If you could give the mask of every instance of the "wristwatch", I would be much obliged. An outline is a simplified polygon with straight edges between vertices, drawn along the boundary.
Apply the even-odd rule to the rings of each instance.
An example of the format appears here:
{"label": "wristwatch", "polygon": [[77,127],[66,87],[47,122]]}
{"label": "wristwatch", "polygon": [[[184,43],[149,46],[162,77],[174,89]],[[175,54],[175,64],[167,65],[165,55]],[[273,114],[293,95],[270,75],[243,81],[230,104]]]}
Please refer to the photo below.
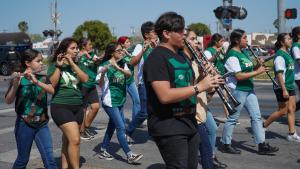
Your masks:
{"label": "wristwatch", "polygon": [[195,95],[198,95],[200,92],[197,85],[196,85],[194,86],[193,86],[195,93]]}

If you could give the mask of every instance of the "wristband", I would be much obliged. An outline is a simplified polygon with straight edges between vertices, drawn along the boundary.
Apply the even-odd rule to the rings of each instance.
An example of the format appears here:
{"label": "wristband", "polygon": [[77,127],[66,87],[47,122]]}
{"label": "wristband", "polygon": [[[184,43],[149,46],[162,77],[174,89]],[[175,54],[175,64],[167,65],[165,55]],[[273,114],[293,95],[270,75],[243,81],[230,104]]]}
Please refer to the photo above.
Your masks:
{"label": "wristband", "polygon": [[61,70],[62,68],[62,66],[55,64],[55,67]]}
{"label": "wristband", "polygon": [[193,86],[194,92],[195,90],[195,95],[198,95],[200,92],[197,85]]}

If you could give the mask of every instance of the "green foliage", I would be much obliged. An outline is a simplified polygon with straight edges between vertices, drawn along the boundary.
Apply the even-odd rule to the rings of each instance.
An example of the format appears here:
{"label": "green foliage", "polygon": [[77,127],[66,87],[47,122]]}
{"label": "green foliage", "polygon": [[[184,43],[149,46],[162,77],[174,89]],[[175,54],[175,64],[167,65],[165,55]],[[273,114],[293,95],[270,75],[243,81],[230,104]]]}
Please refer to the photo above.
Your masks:
{"label": "green foliage", "polygon": [[[274,76],[274,71],[273,67],[274,67],[273,63],[274,59],[270,60],[264,64],[271,69],[269,73],[272,78],[274,78],[275,74]],[[267,74],[265,73],[263,73],[259,75],[254,77],[254,79],[260,79],[267,80],[271,81]]]}
{"label": "green foliage", "polygon": [[22,21],[18,23],[18,29],[22,32],[27,32],[29,28],[28,27],[28,23],[26,21]]}
{"label": "green foliage", "polygon": [[40,34],[30,34],[29,37],[30,35],[31,40],[34,44],[36,42],[40,42],[46,39]]}
{"label": "green foliage", "polygon": [[198,22],[200,23],[193,23],[189,25],[188,24],[188,29],[189,29],[195,32],[197,36],[210,35],[211,35],[211,32],[208,26],[205,24]]}
{"label": "green foliage", "polygon": [[90,40],[91,40],[93,45],[96,50],[101,51],[105,50],[106,45],[110,43],[112,41],[113,37],[109,29],[108,25],[98,20],[92,20],[90,21],[86,21],[81,25],[78,26],[73,34],[73,38],[74,38],[78,41],[83,38],[83,32],[87,32],[87,35]]}

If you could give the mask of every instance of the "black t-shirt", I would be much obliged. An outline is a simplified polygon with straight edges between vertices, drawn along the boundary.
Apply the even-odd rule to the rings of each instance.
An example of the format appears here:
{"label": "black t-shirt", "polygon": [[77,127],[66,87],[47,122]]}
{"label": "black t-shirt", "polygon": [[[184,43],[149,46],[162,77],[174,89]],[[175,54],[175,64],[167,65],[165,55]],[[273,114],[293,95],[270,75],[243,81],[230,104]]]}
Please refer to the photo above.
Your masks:
{"label": "black t-shirt", "polygon": [[152,136],[162,136],[184,134],[192,134],[197,132],[197,125],[195,117],[195,111],[191,114],[183,116],[174,116],[174,112],[179,111],[179,112],[184,109],[188,109],[195,110],[195,103],[196,101],[194,96],[182,101],[177,103],[167,104],[163,104],[159,102],[158,98],[151,85],[151,82],[156,81],[169,81],[172,88],[177,88],[184,87],[192,85],[193,79],[193,72],[190,64],[184,56],[175,53],[167,48],[160,46],[154,49],[145,62],[143,74],[146,87],[147,95],[148,120],[148,124],[149,134]]}

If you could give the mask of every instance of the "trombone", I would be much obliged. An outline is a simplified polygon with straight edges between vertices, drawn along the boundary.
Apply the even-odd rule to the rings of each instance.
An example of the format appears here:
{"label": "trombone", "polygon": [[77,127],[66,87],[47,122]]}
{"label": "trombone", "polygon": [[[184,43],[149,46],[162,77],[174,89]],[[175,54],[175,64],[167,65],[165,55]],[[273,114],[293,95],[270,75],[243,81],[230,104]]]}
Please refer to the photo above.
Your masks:
{"label": "trombone", "polygon": [[[202,59],[205,58],[204,52],[203,54],[202,50],[201,53],[203,56],[201,60],[200,58],[199,58],[197,53],[193,48],[189,42],[185,39],[184,38],[184,42],[185,44],[192,54],[192,56],[204,72],[204,74],[205,76],[210,75],[205,67],[205,63],[210,63]],[[224,95],[223,92],[223,88],[225,88],[220,86],[215,89],[219,96],[222,101],[226,107],[230,115],[235,113],[236,111],[234,107],[235,105],[233,107]],[[236,104],[241,104],[235,99],[233,100],[236,100]],[[226,85],[221,85],[224,86]],[[231,96],[234,98],[232,95]]]}

